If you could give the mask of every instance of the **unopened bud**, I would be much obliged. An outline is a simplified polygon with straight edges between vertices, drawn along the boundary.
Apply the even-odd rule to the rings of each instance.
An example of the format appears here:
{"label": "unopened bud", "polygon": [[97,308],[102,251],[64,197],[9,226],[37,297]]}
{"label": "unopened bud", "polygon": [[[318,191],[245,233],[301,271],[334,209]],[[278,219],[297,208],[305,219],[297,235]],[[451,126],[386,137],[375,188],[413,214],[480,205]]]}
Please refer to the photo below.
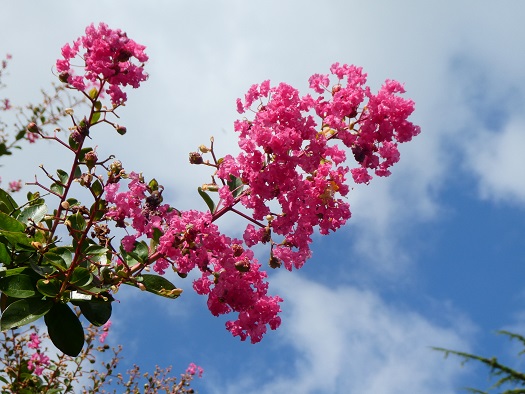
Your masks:
{"label": "unopened bud", "polygon": [[339,84],[337,84],[332,87],[332,95],[334,95],[341,90],[341,85]]}
{"label": "unopened bud", "polygon": [[64,209],[68,210],[70,206],[70,205],[67,201],[63,201],[61,204],[61,207]]}
{"label": "unopened bud", "polygon": [[66,108],[64,112],[68,115],[73,115],[74,113],[74,112],[73,108]]}
{"label": "unopened bud", "polygon": [[92,150],[92,151],[87,152],[84,157],[85,162],[87,167],[91,170],[95,165],[98,159],[96,152]]}
{"label": "unopened bud", "polygon": [[63,72],[59,74],[59,80],[64,83],[67,83],[69,78],[69,73],[65,72]]}
{"label": "unopened bud", "polygon": [[122,135],[126,134],[127,130],[125,126],[115,125],[115,128],[117,132],[121,135]]}
{"label": "unopened bud", "polygon": [[33,122],[32,122],[28,124],[27,129],[30,132],[34,133],[38,133],[38,126]]}
{"label": "unopened bud", "polygon": [[38,250],[40,250],[44,247],[43,246],[40,242],[33,241],[35,242],[31,242],[31,246]]}
{"label": "unopened bud", "polygon": [[281,262],[277,257],[273,256],[272,255],[269,261],[269,266],[273,269],[275,269],[280,268],[282,263]]}
{"label": "unopened bud", "polygon": [[213,183],[211,184],[203,184],[201,188],[203,191],[218,192],[219,188],[219,187],[217,184]]}
{"label": "unopened bud", "polygon": [[200,152],[205,153],[207,153],[211,151],[212,150],[204,145],[200,145],[199,148]]}
{"label": "unopened bud", "polygon": [[189,160],[190,164],[203,164],[203,160],[201,154],[198,152],[190,152],[189,156]]}
{"label": "unopened bud", "polygon": [[250,263],[248,259],[242,259],[244,260],[237,261],[235,264],[235,268],[240,272],[248,272],[250,269]]}

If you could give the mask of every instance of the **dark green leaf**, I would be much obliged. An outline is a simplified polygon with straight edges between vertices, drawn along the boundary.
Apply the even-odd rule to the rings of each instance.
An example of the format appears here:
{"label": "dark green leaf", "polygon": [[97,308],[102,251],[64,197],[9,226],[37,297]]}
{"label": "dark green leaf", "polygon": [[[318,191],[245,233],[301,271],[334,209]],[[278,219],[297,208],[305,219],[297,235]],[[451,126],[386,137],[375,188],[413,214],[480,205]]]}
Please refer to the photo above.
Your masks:
{"label": "dark green leaf", "polygon": [[107,322],[110,319],[112,311],[112,306],[111,301],[104,301],[97,299],[92,300],[84,302],[76,302],[75,305],[79,306],[82,313],[86,318],[89,322],[96,326],[101,326]]}
{"label": "dark green leaf", "polygon": [[146,241],[135,242],[135,247],[133,251],[138,257],[140,262],[145,262],[147,259],[149,255],[149,250],[148,245],[144,242]]}
{"label": "dark green leaf", "polygon": [[75,169],[74,175],[74,179],[76,179],[80,178],[82,174],[82,170],[81,170],[80,166],[77,166]]}
{"label": "dark green leaf", "polygon": [[31,242],[35,239],[28,238],[27,235],[22,232],[14,232],[4,231],[0,230],[0,235],[13,245],[17,245],[17,247],[22,247],[20,246],[24,245],[28,247],[31,247]]}
{"label": "dark green leaf", "polygon": [[50,190],[59,195],[60,196],[62,196],[64,192],[64,186],[58,183],[54,183],[50,186]]}
{"label": "dark green leaf", "polygon": [[42,279],[38,280],[36,286],[39,292],[43,295],[47,297],[53,298],[57,296],[60,291],[62,282],[55,278],[51,279]]}
{"label": "dark green leaf", "polygon": [[69,145],[72,149],[76,151],[78,149],[79,145],[79,144],[70,134],[69,141]]}
{"label": "dark green leaf", "polygon": [[98,200],[98,201],[94,202],[90,209],[90,214],[94,221],[98,221],[99,220],[103,217],[106,212],[106,201],[104,200]]}
{"label": "dark green leaf", "polygon": [[75,268],[71,277],[70,282],[72,284],[79,287],[83,286],[87,286],[92,281],[93,277],[89,270],[87,268],[81,267],[80,266]]}
{"label": "dark green leaf", "polygon": [[227,182],[229,189],[232,193],[234,198],[238,197],[242,192],[243,190],[244,185],[241,179],[232,175],[230,175],[230,180]]}
{"label": "dark green leaf", "polygon": [[69,178],[68,173],[60,169],[59,168],[57,171],[57,174],[61,183],[63,184],[67,184],[68,178]]}
{"label": "dark green leaf", "polygon": [[49,337],[55,346],[64,353],[75,358],[80,352],[84,344],[84,333],[83,328],[78,318],[68,305],[60,303],[56,303],[44,317],[45,323],[47,325]]}
{"label": "dark green leaf", "polygon": [[10,195],[9,193],[2,189],[0,189],[0,201],[6,205],[8,209],[8,211],[4,213],[10,213],[17,209],[18,205]]}
{"label": "dark green leaf", "polygon": [[158,295],[173,299],[178,297],[182,291],[176,288],[172,283],[163,277],[156,275],[148,274],[144,274],[140,277],[142,278],[142,283],[146,289],[148,291]]}
{"label": "dark green leaf", "polygon": [[87,224],[85,218],[80,213],[76,213],[69,216],[68,219],[71,224],[71,228],[80,232],[84,230],[85,230]]}
{"label": "dark green leaf", "polygon": [[44,217],[47,213],[47,206],[43,203],[41,204],[29,206],[26,208],[18,215],[17,220],[27,225],[29,224],[29,218],[36,223],[39,223]]}
{"label": "dark green leaf", "polygon": [[0,319],[0,327],[2,331],[17,327],[21,327],[38,319],[47,313],[53,305],[52,300],[42,300],[35,298],[30,298],[16,301],[10,304],[4,311]]}
{"label": "dark green leaf", "polygon": [[4,230],[12,232],[23,232],[25,228],[24,224],[12,217],[3,212],[0,212],[0,230]]}
{"label": "dark green leaf", "polygon": [[102,113],[97,111],[95,112],[94,112],[92,117],[91,120],[91,125],[92,125],[99,121],[101,114]]}
{"label": "dark green leaf", "polygon": [[73,258],[73,252],[71,247],[57,247],[49,250],[49,252],[53,253],[60,256],[64,261],[65,262],[67,267],[71,265]]}
{"label": "dark green leaf", "polygon": [[9,276],[0,279],[0,291],[11,297],[18,298],[27,298],[36,295],[36,293],[33,279],[28,275],[22,274],[17,275]]}
{"label": "dark green leaf", "polygon": [[204,191],[203,191],[201,187],[198,187],[198,192],[203,199],[207,205],[211,213],[213,213],[215,208],[215,204],[214,202],[208,194]]}
{"label": "dark green leaf", "polygon": [[6,246],[2,243],[0,243],[0,263],[5,266],[10,264],[11,263],[11,259],[10,254]]}
{"label": "dark green leaf", "polygon": [[91,186],[91,189],[95,196],[97,197],[101,195],[103,191],[103,187],[100,181],[98,179],[94,181]]}

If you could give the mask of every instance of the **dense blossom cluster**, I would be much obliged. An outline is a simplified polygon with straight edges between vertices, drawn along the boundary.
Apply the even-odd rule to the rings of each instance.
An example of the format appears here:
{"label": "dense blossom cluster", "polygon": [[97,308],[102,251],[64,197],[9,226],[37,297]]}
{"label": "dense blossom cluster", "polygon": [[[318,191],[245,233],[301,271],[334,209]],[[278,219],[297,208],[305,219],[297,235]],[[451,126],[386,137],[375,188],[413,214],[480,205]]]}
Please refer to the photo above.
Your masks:
{"label": "dense blossom cluster", "polygon": [[[350,206],[344,199],[350,188],[345,182],[349,170],[356,183],[367,183],[373,178],[368,171],[373,170],[377,176],[390,176],[389,168],[399,160],[398,143],[408,141],[421,130],[406,119],[414,111],[414,103],[397,95],[405,91],[399,82],[387,80],[375,96],[366,85],[366,76],[359,67],[335,64],[331,68],[331,72],[339,80],[330,88],[330,75],[315,74],[310,79],[310,86],[317,94],[316,98],[310,95],[301,97],[296,89],[284,83],[272,88],[269,81],[253,85],[242,100],[237,101],[238,112],[243,113],[257,103],[253,120],[245,119],[235,122],[235,129],[239,134],[239,145],[242,151],[236,158],[228,154],[220,163],[217,175],[225,181],[232,176],[239,177],[248,188],[239,198],[240,202],[253,212],[253,219],[261,220],[267,216],[270,220],[267,227],[257,229],[251,224],[247,225],[243,240],[250,246],[260,242],[267,243],[269,231],[283,237],[282,243],[272,242],[272,257],[282,261],[287,269],[300,268],[310,256],[309,244],[315,227],[323,234],[338,229],[350,218]],[[350,149],[357,163],[356,168],[345,167],[346,155],[344,147]],[[270,201],[277,201],[280,207],[279,212],[272,212]],[[223,203],[230,204],[236,203],[232,196],[223,197]],[[322,120],[317,123],[312,111]],[[341,140],[343,147],[336,145]]]}
{"label": "dense blossom cluster", "polygon": [[49,366],[50,360],[47,356],[40,351],[40,345],[41,341],[37,333],[32,333],[30,336],[30,340],[27,345],[30,348],[35,350],[35,353],[33,353],[28,362],[28,369],[37,375],[41,375],[47,366]]}
{"label": "dense blossom cluster", "polygon": [[[128,275],[138,275],[150,267],[161,275],[171,266],[182,278],[195,268],[201,272],[193,285],[196,292],[208,296],[208,306],[213,315],[237,312],[238,320],[227,322],[227,328],[235,335],[256,342],[260,341],[268,326],[275,330],[280,324],[280,297],[267,295],[267,277],[250,248],[259,243],[270,243],[270,266],[274,268],[284,265],[286,269],[300,268],[311,255],[310,245],[314,231],[326,234],[341,227],[352,216],[346,198],[350,188],[346,180],[350,175],[355,183],[369,183],[373,175],[390,176],[390,167],[399,160],[398,144],[409,141],[421,131],[407,119],[414,110],[414,103],[399,96],[405,90],[399,82],[387,80],[376,95],[366,85],[366,77],[361,68],[335,63],[330,68],[331,74],[315,74],[308,80],[314,93],[301,96],[298,90],[284,83],[272,87],[269,80],[251,86],[244,98],[237,101],[237,111],[242,114],[250,110],[255,115],[235,122],[241,153],[235,157],[229,155],[217,160],[212,148],[201,148],[202,153],[212,152],[214,163],[204,162],[200,153],[190,154],[190,161],[195,164],[207,164],[217,167],[214,176],[222,185],[212,184],[210,190],[217,191],[220,199],[216,207],[207,194],[210,212],[180,211],[163,202],[162,189],[155,181],[148,183],[138,173],[125,174],[120,164],[112,165],[104,188],[106,205],[104,220],[111,220],[128,232],[121,240],[122,255],[115,251],[116,265],[126,265],[124,254],[147,248],[143,238],[150,240],[146,259],[127,269]],[[127,100],[121,88],[127,85],[138,87],[147,77],[142,66],[148,58],[144,52],[145,47],[128,38],[125,33],[101,25],[86,28],[86,35],[62,48],[63,59],[56,62],[62,80],[83,93],[92,86],[109,94],[115,107]],[[250,220],[240,241],[223,235],[214,222],[227,211],[233,211]],[[77,57],[84,59],[82,73],[75,73],[71,60]],[[127,191],[120,190],[124,178],[128,178]],[[347,162],[348,152],[356,160],[352,166]],[[248,215],[233,207],[243,205]],[[77,144],[85,137],[80,134]],[[93,168],[96,158],[90,161]]]}
{"label": "dense blossom cluster", "polygon": [[[72,45],[68,43],[62,47],[62,59],[57,60],[56,67],[62,80],[78,90],[83,92],[93,85],[100,91],[105,88],[105,92],[110,95],[113,105],[125,103],[127,96],[121,88],[130,85],[137,89],[141,83],[147,79],[147,75],[144,71],[143,64],[148,58],[144,51],[145,47],[128,38],[126,34],[119,29],[113,30],[101,22],[97,28],[92,24],[86,28],[85,35],[74,41]],[[71,60],[78,57],[83,60],[84,64],[81,73],[77,75]],[[133,58],[137,60],[139,64],[132,62]]]}
{"label": "dense blossom cluster", "polygon": [[109,183],[105,188],[107,201],[111,205],[105,217],[113,220],[121,227],[126,227],[128,223],[136,233],[123,237],[122,247],[127,251],[132,251],[138,237],[157,238],[157,247],[150,250],[150,259],[156,272],[164,274],[166,269],[171,266],[180,274],[184,276],[195,268],[201,270],[201,277],[194,282],[194,289],[199,294],[208,296],[208,309],[216,316],[232,312],[239,312],[238,320],[227,323],[227,327],[235,336],[239,336],[244,340],[249,336],[252,342],[260,342],[268,324],[273,329],[277,328],[281,321],[277,315],[280,311],[281,297],[271,297],[267,295],[268,284],[265,280],[267,275],[255,259],[251,250],[243,248],[241,241],[229,238],[219,232],[218,227],[212,223],[213,219],[212,214],[193,210],[185,211],[175,210],[167,204],[160,204],[161,199],[144,181],[140,175],[132,172],[129,176],[128,191],[119,192],[120,183]]}

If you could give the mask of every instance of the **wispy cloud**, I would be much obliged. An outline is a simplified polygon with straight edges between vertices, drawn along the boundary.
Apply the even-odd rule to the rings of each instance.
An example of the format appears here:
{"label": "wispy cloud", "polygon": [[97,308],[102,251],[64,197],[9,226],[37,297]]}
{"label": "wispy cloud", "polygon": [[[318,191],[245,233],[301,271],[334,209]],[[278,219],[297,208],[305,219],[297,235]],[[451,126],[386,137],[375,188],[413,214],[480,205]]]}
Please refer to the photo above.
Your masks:
{"label": "wispy cloud", "polygon": [[400,393],[444,394],[456,392],[459,377],[468,370],[460,370],[456,364],[444,362],[442,355],[430,349],[431,346],[440,346],[456,349],[469,349],[469,344],[459,336],[470,331],[470,325],[460,318],[464,323],[453,326],[442,326],[419,314],[389,303],[371,292],[348,286],[332,288],[321,285],[297,275],[291,276],[283,272],[275,278],[274,284],[280,294],[286,298],[284,322],[281,331],[280,353],[285,360],[294,360],[289,365],[278,359],[268,365],[268,370],[262,373],[264,381],[256,380],[256,374],[250,374],[250,378],[242,378],[224,387],[215,387],[214,392],[235,393],[355,393],[391,394]]}

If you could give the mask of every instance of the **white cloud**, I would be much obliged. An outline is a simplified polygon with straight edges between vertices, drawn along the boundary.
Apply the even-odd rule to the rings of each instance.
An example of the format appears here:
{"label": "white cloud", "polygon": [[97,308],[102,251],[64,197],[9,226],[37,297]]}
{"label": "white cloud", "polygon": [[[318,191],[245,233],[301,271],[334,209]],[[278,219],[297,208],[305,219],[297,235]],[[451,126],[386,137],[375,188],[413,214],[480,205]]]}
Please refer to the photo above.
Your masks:
{"label": "white cloud", "polygon": [[215,387],[215,392],[234,393],[345,393],[404,394],[408,393],[429,394],[443,394],[456,392],[459,377],[469,370],[459,368],[458,363],[445,361],[440,353],[430,350],[431,346],[468,350],[469,344],[460,337],[472,331],[470,325],[458,316],[454,326],[445,327],[434,322],[446,316],[429,319],[415,312],[388,303],[376,294],[348,286],[330,288],[300,277],[282,273],[277,276],[273,284],[285,300],[284,322],[281,328],[281,349],[276,349],[276,354],[283,354],[283,358],[290,358],[294,361],[288,365],[277,359],[267,367],[272,377],[262,382],[255,379],[253,374],[225,387]]}
{"label": "white cloud", "polygon": [[489,200],[517,203],[521,204],[525,203],[525,178],[522,171],[525,167],[525,121],[521,118],[511,118],[500,132],[479,131],[474,139],[465,144],[467,154],[466,165],[479,179],[479,187],[480,197]]}

